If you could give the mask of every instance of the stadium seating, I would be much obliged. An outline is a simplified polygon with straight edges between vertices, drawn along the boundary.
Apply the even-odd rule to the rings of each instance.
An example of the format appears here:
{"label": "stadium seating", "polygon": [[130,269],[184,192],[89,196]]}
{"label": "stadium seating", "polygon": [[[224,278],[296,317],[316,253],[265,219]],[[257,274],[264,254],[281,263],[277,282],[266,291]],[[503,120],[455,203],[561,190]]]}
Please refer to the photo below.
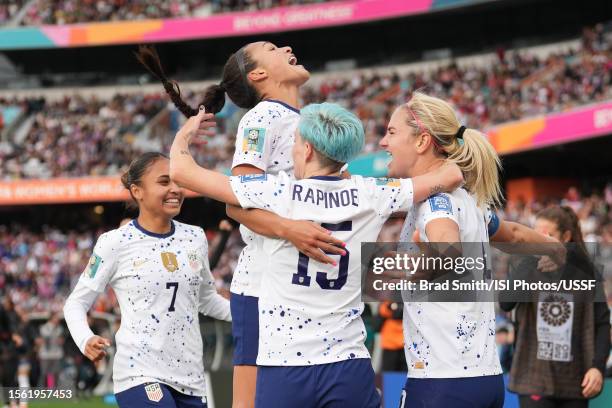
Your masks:
{"label": "stadium seating", "polygon": [[[466,126],[483,130],[492,125],[537,115],[563,111],[574,106],[612,99],[611,75],[609,69],[612,62],[612,40],[601,33],[586,29],[577,49],[562,50],[564,46],[546,48],[546,53],[517,50],[500,51],[494,57],[474,56],[443,65],[428,63],[392,69],[382,67],[342,74],[317,74],[303,90],[303,104],[326,101],[339,103],[358,113],[366,128],[366,152],[375,151],[394,107],[406,101],[414,90],[421,89],[450,100],[456,105]],[[69,96],[59,101],[49,102],[29,112],[30,122],[24,121],[24,140],[16,140],[0,149],[2,179],[42,178],[64,176],[117,174],[133,155],[146,150],[169,148],[179,115],[174,109],[165,110],[169,116],[147,123],[167,106],[163,93],[149,95],[137,90],[127,95],[115,95],[108,101]],[[232,135],[236,128],[238,115],[220,121],[219,136],[213,140],[211,148],[198,150],[196,159],[219,168],[228,168],[234,147]],[[71,159],[65,148],[75,142],[87,147],[79,160]],[[28,100],[8,101],[6,106],[28,105]],[[199,93],[188,96],[194,106],[203,95]],[[138,138],[138,133],[149,133],[149,138]]]}
{"label": "stadium seating", "polygon": [[93,1],[59,0],[36,0],[32,2],[19,1],[10,6],[0,6],[0,24],[10,21],[24,3],[28,3],[19,24],[26,26],[34,26],[52,24],[69,24],[123,20],[134,20],[168,18],[195,16],[238,11],[252,11],[299,4],[320,3],[326,0],[196,0],[182,1],[140,0],[136,1],[116,0]]}

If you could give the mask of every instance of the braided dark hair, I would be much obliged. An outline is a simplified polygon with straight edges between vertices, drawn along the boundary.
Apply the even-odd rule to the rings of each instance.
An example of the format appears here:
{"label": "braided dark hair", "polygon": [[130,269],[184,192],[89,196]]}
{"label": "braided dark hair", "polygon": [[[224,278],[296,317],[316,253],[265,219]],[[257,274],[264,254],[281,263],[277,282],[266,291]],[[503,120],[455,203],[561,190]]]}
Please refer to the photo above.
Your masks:
{"label": "braided dark hair", "polygon": [[[249,109],[255,106],[261,99],[260,95],[247,79],[246,74],[256,68],[256,65],[244,48],[231,55],[224,66],[222,83],[213,85],[206,89],[203,101],[198,105],[203,105],[209,113],[217,113],[222,109],[225,103],[225,92],[236,105],[242,108]],[[182,99],[180,89],[177,82],[168,78],[164,71],[158,54],[153,46],[141,45],[135,55],[138,61],[155,77],[160,80],[164,88],[174,104],[185,117],[195,116],[199,111],[190,106]]]}

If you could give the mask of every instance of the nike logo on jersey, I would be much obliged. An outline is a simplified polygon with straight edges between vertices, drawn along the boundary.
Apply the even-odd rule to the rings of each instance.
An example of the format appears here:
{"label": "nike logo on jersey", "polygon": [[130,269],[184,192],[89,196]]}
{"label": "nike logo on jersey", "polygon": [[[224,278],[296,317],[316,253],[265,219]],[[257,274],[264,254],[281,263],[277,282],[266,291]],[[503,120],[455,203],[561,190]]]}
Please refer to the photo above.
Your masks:
{"label": "nike logo on jersey", "polygon": [[140,267],[149,261],[149,259],[138,259],[133,262],[133,266],[134,268],[138,268]]}

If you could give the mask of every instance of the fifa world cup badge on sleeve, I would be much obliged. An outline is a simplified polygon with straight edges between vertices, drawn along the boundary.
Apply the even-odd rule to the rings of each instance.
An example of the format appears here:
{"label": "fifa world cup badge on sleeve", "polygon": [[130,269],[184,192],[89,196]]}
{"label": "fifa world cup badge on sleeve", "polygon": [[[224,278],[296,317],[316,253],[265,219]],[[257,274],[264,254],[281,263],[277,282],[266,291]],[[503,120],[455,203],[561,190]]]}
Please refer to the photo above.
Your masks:
{"label": "fifa world cup badge on sleeve", "polygon": [[428,199],[430,206],[432,212],[440,211],[450,213],[452,213],[452,205],[450,200],[448,196],[441,194],[437,194],[432,196]]}
{"label": "fifa world cup badge on sleeve", "polygon": [[242,147],[244,152],[250,151],[262,153],[264,149],[265,129],[261,128],[246,128],[244,132],[243,139]]}
{"label": "fifa world cup badge on sleeve", "polygon": [[93,279],[99,267],[102,260],[102,258],[96,254],[94,253],[93,253],[89,261],[88,266],[85,271],[87,277]]}
{"label": "fifa world cup badge on sleeve", "polygon": [[145,387],[146,394],[149,400],[155,402],[159,402],[163,397],[163,391],[160,386],[159,383],[153,383],[155,384],[150,384],[146,386]]}
{"label": "fifa world cup badge on sleeve", "polygon": [[190,251],[186,254],[188,255],[189,266],[195,271],[199,270],[201,268],[201,264],[198,255],[197,251]]}
{"label": "fifa world cup badge on sleeve", "polygon": [[402,186],[401,185],[400,180],[393,178],[386,178],[382,177],[384,178],[378,178],[375,183],[379,186],[398,187]]}
{"label": "fifa world cup badge on sleeve", "polygon": [[173,272],[177,270],[178,268],[178,263],[177,259],[176,254],[175,254],[171,252],[162,252],[161,255],[162,262],[164,266],[169,272]]}
{"label": "fifa world cup badge on sleeve", "polygon": [[241,183],[253,182],[254,181],[265,181],[267,180],[267,176],[266,172],[261,174],[248,174],[240,176]]}

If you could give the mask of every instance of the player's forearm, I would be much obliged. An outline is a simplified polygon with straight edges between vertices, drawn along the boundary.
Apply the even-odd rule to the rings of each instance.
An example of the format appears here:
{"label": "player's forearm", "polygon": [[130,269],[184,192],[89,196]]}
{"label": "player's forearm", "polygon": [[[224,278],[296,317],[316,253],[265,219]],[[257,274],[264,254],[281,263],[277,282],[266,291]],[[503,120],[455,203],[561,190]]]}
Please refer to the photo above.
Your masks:
{"label": "player's forearm", "polygon": [[420,202],[432,195],[442,192],[451,192],[460,186],[463,181],[463,178],[459,170],[458,172],[448,171],[446,167],[444,171],[438,170],[420,175],[412,178],[413,186],[414,202]]}
{"label": "player's forearm", "polygon": [[87,342],[94,334],[88,325],[87,320],[87,312],[93,304],[98,294],[94,291],[78,283],[73,291],[66,301],[63,310],[65,320],[70,333],[75,343],[81,352],[85,354],[84,350]]}
{"label": "player's forearm", "polygon": [[178,135],[175,138],[170,151],[170,178],[182,187],[224,203],[235,205],[240,205],[231,187],[229,179],[226,175],[210,170],[204,168],[198,165],[193,158],[190,152],[187,140]]}
{"label": "player's forearm", "polygon": [[201,290],[202,295],[200,301],[199,312],[207,316],[220,320],[231,321],[231,314],[229,301],[217,293],[213,285],[212,287],[202,287]]}
{"label": "player's forearm", "polygon": [[227,206],[226,212],[228,216],[258,234],[271,238],[284,238],[285,218],[271,212],[259,209],[245,209],[234,206]]}
{"label": "player's forearm", "polygon": [[521,243],[545,244],[552,243],[558,243],[558,241],[554,239],[538,232],[524,225],[515,222],[507,221],[502,221],[499,231],[490,238],[496,242]]}
{"label": "player's forearm", "polygon": [[546,244],[544,245],[527,245],[509,246],[505,245],[502,249],[506,252],[521,254],[546,255],[553,256],[565,251],[562,245],[558,240],[538,232],[531,228],[516,222],[502,221],[499,229],[491,238],[492,242],[520,244]]}

